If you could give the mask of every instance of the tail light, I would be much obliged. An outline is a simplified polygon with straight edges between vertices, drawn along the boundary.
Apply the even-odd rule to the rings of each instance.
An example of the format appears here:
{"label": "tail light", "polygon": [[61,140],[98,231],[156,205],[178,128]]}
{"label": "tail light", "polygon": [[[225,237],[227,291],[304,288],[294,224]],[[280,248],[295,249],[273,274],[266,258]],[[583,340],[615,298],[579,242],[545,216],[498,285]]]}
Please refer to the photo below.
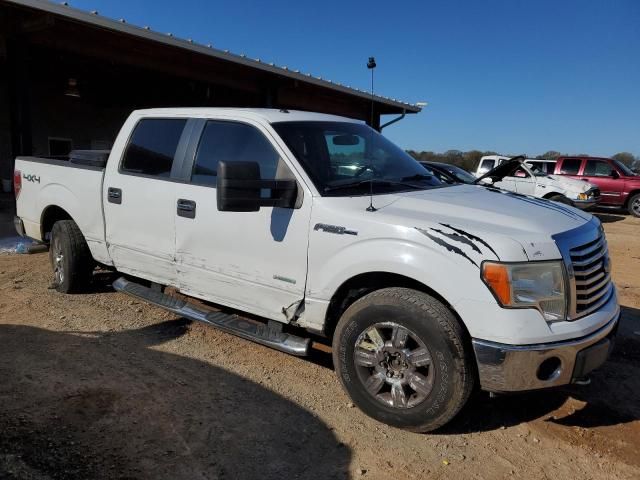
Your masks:
{"label": "tail light", "polygon": [[17,170],[14,171],[13,182],[14,192],[16,200],[17,200],[20,194],[22,186],[22,178],[21,171]]}

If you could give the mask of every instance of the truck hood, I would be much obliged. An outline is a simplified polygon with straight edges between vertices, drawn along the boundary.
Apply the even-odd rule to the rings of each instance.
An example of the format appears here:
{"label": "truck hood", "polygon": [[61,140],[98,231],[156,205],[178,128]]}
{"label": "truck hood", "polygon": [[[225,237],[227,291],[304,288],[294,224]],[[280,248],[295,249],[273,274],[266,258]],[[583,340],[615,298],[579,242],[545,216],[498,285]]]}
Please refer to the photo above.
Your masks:
{"label": "truck hood", "polygon": [[[410,192],[374,197],[374,206],[379,209],[375,214],[386,223],[415,228],[431,238],[434,231],[440,235],[455,235],[460,232],[480,238],[482,242],[492,246],[495,256],[503,260],[533,260],[556,259],[561,257],[552,235],[580,227],[593,219],[592,215],[562,204],[480,185],[458,185],[416,192]],[[527,258],[521,258],[524,250]]]}
{"label": "truck hood", "polygon": [[536,177],[537,182],[548,186],[557,185],[562,189],[577,194],[586,192],[591,189],[597,187],[594,184],[580,180],[574,179],[566,176],[552,175],[548,175],[544,177]]}

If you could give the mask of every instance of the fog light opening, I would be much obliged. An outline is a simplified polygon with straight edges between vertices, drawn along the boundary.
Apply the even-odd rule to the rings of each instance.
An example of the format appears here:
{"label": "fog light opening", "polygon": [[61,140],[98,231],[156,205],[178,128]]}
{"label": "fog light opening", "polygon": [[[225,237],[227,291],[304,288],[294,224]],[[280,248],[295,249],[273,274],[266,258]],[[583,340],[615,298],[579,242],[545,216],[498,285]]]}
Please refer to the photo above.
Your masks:
{"label": "fog light opening", "polygon": [[561,369],[561,360],[557,357],[551,357],[546,359],[539,365],[537,373],[537,378],[542,381],[547,381],[552,380],[556,378],[560,375]]}

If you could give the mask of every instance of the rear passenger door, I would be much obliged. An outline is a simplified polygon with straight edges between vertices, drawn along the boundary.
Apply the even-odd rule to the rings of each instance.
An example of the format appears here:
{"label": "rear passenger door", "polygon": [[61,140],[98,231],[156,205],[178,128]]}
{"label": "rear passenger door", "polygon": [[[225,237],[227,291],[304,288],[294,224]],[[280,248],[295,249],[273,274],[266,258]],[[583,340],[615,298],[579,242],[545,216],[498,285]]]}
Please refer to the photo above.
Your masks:
{"label": "rear passenger door", "polygon": [[304,297],[307,269],[308,232],[310,219],[311,197],[303,199],[301,184],[296,208],[263,207],[257,212],[234,212],[218,211],[216,193],[218,161],[245,161],[258,162],[262,180],[295,179],[284,158],[284,153],[263,126],[248,121],[242,122],[219,119],[199,119],[192,135],[185,165],[192,163],[188,176],[190,180],[180,185],[178,201],[193,206],[190,214],[176,211],[176,258],[180,290],[186,294],[236,308],[279,321],[287,321]]}
{"label": "rear passenger door", "polygon": [[182,160],[185,141],[184,132],[187,120],[178,118],[139,118],[126,145],[113,148],[124,148],[120,162],[109,162],[103,185],[103,201],[106,226],[106,240],[111,258],[119,271],[164,284],[177,285],[177,278],[174,259],[175,253],[175,231],[176,191],[175,172]]}

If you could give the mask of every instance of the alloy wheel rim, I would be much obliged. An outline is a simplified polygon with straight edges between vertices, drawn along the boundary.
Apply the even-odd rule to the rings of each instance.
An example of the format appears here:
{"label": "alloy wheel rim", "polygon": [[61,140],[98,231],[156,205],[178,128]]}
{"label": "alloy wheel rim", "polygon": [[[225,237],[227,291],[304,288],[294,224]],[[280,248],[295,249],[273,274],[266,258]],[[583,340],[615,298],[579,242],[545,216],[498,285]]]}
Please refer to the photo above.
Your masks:
{"label": "alloy wheel rim", "polygon": [[354,362],[358,376],[368,393],[377,401],[389,407],[401,409],[407,409],[417,406],[428,398],[433,388],[435,374],[430,351],[422,340],[411,330],[394,322],[381,322],[368,327],[355,341]]}
{"label": "alloy wheel rim", "polygon": [[64,255],[61,247],[58,241],[54,239],[52,251],[53,253],[52,259],[53,261],[54,274],[55,280],[57,284],[62,284],[64,280]]}

